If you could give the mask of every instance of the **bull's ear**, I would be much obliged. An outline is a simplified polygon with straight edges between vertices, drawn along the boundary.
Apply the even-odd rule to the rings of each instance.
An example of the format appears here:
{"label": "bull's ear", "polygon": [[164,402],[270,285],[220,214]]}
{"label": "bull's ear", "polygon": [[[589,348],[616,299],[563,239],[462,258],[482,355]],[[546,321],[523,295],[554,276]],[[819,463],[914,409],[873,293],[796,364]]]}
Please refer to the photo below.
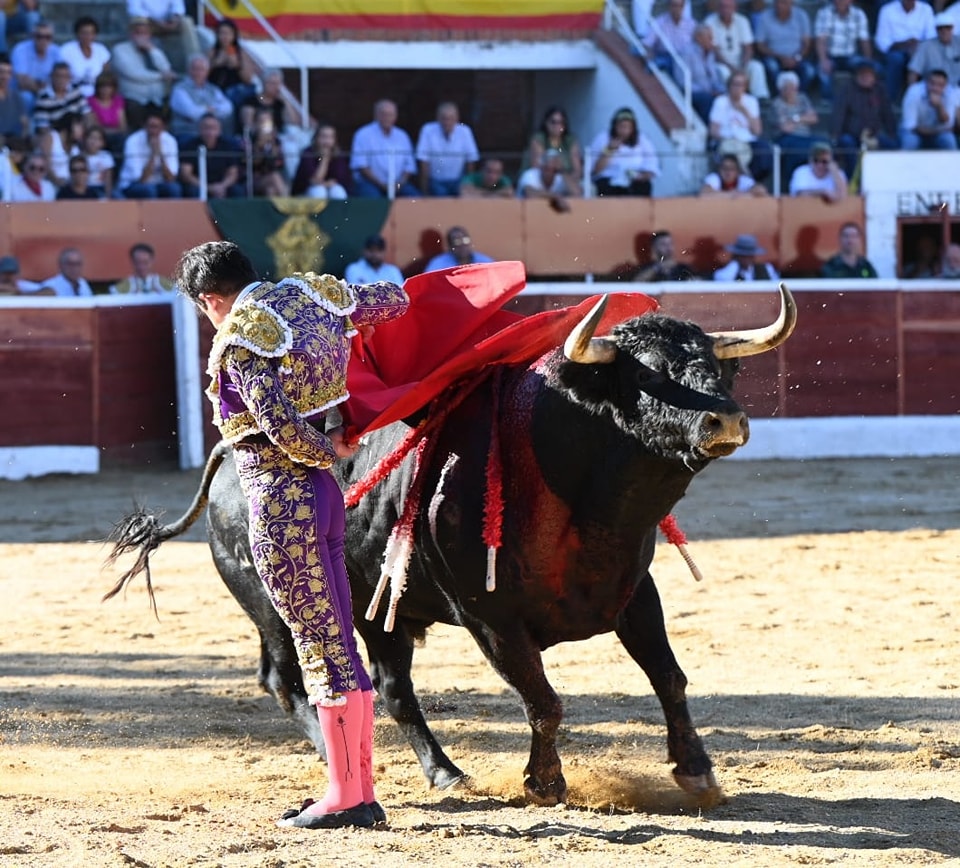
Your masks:
{"label": "bull's ear", "polygon": [[561,384],[572,391],[578,399],[589,405],[615,401],[620,389],[619,377],[620,373],[618,366],[607,364],[586,364],[565,360],[559,365],[558,376]]}

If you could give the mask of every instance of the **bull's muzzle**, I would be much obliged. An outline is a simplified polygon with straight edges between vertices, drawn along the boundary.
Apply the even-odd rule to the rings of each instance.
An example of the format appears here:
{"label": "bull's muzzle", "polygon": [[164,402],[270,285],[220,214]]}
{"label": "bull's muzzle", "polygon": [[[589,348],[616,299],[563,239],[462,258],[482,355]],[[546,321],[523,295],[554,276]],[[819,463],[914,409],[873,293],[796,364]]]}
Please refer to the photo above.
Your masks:
{"label": "bull's muzzle", "polygon": [[742,410],[728,412],[708,412],[703,414],[700,425],[701,438],[698,446],[705,455],[711,458],[726,456],[747,443],[750,435],[748,418]]}

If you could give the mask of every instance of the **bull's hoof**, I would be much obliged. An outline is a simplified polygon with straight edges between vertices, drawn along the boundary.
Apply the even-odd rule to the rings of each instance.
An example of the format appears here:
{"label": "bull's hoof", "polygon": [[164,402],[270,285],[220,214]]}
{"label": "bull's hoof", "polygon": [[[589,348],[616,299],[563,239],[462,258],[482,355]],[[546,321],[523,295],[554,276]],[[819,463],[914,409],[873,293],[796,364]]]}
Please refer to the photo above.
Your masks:
{"label": "bull's hoof", "polygon": [[561,776],[547,785],[538,786],[532,778],[527,778],[524,783],[524,791],[526,800],[531,803],[543,807],[551,807],[565,802],[567,797],[567,786],[564,778]]}
{"label": "bull's hoof", "polygon": [[712,770],[700,775],[684,775],[674,770],[673,776],[679,787],[685,792],[696,797],[701,804],[707,806],[717,804],[723,800],[722,791],[716,781]]}

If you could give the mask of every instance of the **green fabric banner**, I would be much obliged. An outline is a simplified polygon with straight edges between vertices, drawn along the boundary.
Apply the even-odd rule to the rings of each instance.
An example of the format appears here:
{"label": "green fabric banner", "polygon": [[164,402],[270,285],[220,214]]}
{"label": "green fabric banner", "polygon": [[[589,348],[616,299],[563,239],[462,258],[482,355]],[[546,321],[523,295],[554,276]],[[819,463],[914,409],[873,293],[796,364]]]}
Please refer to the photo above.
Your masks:
{"label": "green fabric banner", "polygon": [[245,252],[264,279],[278,279],[295,272],[313,271],[343,276],[346,266],[360,257],[364,239],[370,235],[381,233],[392,203],[385,199],[353,199],[332,201],[290,197],[266,199],[219,199],[208,202],[212,218],[223,238],[234,242]]}

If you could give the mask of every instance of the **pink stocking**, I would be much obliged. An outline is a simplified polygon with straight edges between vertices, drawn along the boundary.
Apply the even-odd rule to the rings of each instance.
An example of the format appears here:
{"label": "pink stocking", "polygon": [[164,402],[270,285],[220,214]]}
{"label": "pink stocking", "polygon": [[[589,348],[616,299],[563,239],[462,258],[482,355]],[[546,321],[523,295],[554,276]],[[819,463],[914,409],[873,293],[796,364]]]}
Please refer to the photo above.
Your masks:
{"label": "pink stocking", "polygon": [[361,782],[363,801],[369,805],[376,800],[374,785],[373,768],[374,703],[373,696],[373,690],[362,691],[363,711],[363,727],[361,732],[360,757]]}
{"label": "pink stocking", "polygon": [[364,720],[364,703],[360,690],[345,693],[346,705],[327,706],[317,705],[317,711],[326,749],[329,781],[327,793],[323,797],[302,812],[309,815],[322,815],[354,808],[363,802],[361,745]]}

